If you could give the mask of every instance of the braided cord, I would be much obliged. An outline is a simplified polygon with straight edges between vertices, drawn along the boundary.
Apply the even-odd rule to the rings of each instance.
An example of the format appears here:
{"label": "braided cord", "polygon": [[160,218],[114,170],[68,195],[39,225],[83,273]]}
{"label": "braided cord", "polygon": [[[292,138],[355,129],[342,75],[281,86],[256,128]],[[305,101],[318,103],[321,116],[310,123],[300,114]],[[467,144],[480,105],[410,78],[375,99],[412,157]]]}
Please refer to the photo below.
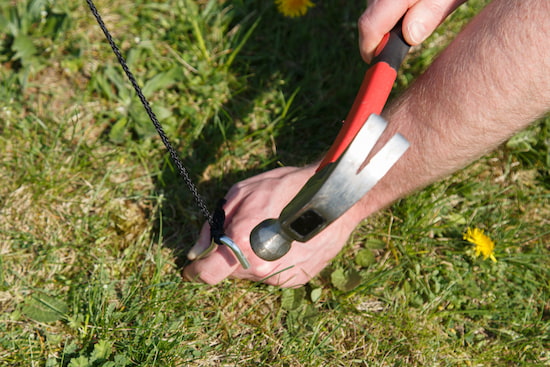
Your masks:
{"label": "braided cord", "polygon": [[86,0],[91,11],[109,43],[121,66],[126,74],[142,104],[170,155],[173,162],[176,166],[179,173],[185,182],[201,212],[207,219],[212,228],[214,225],[212,217],[203,199],[200,195],[196,186],[191,179],[187,170],[181,161],[176,151],[170,142],[165,132],[152,109],[148,101],[144,95],[133,74],[130,70],[125,60],[102,19],[92,0]]}

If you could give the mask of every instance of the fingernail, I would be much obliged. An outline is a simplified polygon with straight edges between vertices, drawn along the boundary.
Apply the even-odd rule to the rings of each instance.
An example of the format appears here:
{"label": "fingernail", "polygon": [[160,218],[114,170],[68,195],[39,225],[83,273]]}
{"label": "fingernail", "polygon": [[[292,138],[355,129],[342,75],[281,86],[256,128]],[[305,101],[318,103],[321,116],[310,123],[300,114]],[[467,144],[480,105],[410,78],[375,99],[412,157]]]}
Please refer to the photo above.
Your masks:
{"label": "fingernail", "polygon": [[192,248],[187,254],[187,256],[188,260],[192,261],[196,259],[198,255],[196,251]]}
{"label": "fingernail", "polygon": [[195,260],[199,260],[205,257],[211,253],[216,247],[217,245],[213,242],[211,242],[209,247],[205,248],[203,248],[198,244],[197,244],[190,249],[187,255],[187,258],[192,261]]}
{"label": "fingernail", "polygon": [[424,41],[425,38],[427,37],[426,32],[426,28],[424,24],[417,21],[412,21],[408,26],[407,30],[408,30],[409,37],[412,44],[415,45],[419,44]]}
{"label": "fingernail", "polygon": [[191,261],[195,260],[202,251],[198,249],[197,250],[197,245],[195,245],[188,251],[187,256],[188,260],[192,260]]}

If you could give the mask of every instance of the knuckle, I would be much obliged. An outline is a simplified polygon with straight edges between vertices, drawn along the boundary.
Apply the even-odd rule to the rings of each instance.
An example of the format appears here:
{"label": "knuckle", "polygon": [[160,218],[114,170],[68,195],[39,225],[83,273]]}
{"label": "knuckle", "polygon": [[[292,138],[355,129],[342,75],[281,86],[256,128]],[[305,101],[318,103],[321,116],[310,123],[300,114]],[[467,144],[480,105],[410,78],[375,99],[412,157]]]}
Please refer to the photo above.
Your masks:
{"label": "knuckle", "polygon": [[425,7],[430,16],[437,20],[438,24],[440,22],[448,15],[457,7],[467,0],[433,0],[425,3]]}
{"label": "knuckle", "polygon": [[444,5],[448,2],[443,0],[437,0],[435,1],[431,1],[426,4],[428,10],[431,14],[433,16],[437,18],[441,18],[443,16],[446,6]]}
{"label": "knuckle", "polygon": [[359,30],[365,34],[367,34],[374,30],[375,30],[375,28],[371,14],[369,12],[365,12],[359,17],[358,22],[358,26]]}

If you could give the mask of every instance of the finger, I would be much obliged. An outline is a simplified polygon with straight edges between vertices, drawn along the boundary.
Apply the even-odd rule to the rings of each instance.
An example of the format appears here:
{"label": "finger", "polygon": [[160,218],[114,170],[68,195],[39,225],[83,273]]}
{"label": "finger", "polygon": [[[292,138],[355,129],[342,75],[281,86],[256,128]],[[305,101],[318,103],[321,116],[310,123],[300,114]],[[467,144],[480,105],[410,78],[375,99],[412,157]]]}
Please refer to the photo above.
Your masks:
{"label": "finger", "polygon": [[194,261],[183,270],[184,277],[192,281],[198,281],[213,285],[218,283],[228,277],[238,268],[239,264],[229,249],[225,246],[219,246],[206,258]]}
{"label": "finger", "polygon": [[361,56],[366,62],[371,63],[375,50],[385,34],[389,32],[407,11],[417,0],[376,0],[371,4],[361,16],[358,21],[359,33],[359,44]]}
{"label": "finger", "polygon": [[432,0],[428,1],[419,1],[410,8],[404,18],[403,23],[403,34],[406,41],[412,45],[417,45],[424,41],[445,19],[450,14],[460,5],[465,1],[463,0],[458,0],[454,1],[446,0]]}
{"label": "finger", "polygon": [[226,205],[224,206],[226,213],[233,203],[240,194],[242,190],[248,186],[253,185],[260,181],[264,181],[268,179],[279,178],[294,171],[301,170],[297,167],[280,167],[249,178],[238,183],[232,186],[227,193],[225,197],[227,201]]}
{"label": "finger", "polygon": [[199,237],[197,241],[194,246],[190,249],[187,255],[188,259],[192,261],[200,257],[207,251],[210,246],[211,242],[210,233],[210,227],[207,221],[202,227]]}

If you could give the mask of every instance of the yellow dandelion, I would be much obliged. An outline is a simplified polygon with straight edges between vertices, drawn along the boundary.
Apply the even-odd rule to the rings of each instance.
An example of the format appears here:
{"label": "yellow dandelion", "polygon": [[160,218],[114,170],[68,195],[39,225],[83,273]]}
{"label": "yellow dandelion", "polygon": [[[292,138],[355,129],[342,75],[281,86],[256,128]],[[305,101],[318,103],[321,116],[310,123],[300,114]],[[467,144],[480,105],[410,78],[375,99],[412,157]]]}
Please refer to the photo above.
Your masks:
{"label": "yellow dandelion", "polygon": [[475,256],[483,255],[484,260],[489,258],[496,263],[497,261],[494,255],[494,251],[495,245],[493,241],[488,236],[484,234],[484,231],[478,228],[468,228],[466,233],[464,234],[463,239],[475,245]]}
{"label": "yellow dandelion", "polygon": [[288,17],[295,17],[302,16],[306,14],[309,8],[313,7],[315,5],[309,0],[275,0],[275,3],[279,12]]}

